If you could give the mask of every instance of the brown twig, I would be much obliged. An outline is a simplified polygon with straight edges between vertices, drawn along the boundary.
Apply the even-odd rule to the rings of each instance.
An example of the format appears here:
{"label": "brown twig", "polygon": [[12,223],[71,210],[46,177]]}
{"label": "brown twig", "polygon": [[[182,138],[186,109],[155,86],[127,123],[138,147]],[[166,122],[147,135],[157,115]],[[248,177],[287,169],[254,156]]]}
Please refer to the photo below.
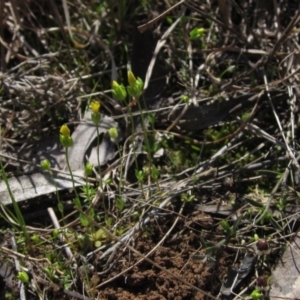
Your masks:
{"label": "brown twig", "polygon": [[152,26],[160,20],[167,14],[178,6],[185,2],[185,0],[181,0],[181,1],[177,3],[171,7],[161,14],[150,21],[142,25],[138,26],[138,30],[142,33],[149,29]]}

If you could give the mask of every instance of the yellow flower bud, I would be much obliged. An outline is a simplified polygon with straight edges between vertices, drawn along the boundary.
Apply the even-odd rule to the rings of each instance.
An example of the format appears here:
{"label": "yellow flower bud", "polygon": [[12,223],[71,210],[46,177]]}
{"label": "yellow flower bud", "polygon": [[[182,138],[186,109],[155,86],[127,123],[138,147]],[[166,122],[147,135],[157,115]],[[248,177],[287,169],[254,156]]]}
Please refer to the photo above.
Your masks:
{"label": "yellow flower bud", "polygon": [[112,85],[113,90],[117,90],[118,89],[120,85],[115,81],[114,82],[113,80]]}
{"label": "yellow flower bud", "polygon": [[141,78],[138,77],[136,80],[134,76],[135,81],[133,85],[131,83],[128,87],[127,85],[127,90],[128,94],[134,98],[138,99],[142,93],[143,91],[143,86],[144,84]]}
{"label": "yellow flower bud", "polygon": [[67,125],[62,125],[60,129],[60,141],[63,146],[63,147],[67,148],[72,146],[73,145],[73,141],[71,136],[70,135],[70,131]]}
{"label": "yellow flower bud", "polygon": [[61,126],[60,130],[60,134],[65,137],[70,137],[70,131],[67,125],[65,124]]}
{"label": "yellow flower bud", "polygon": [[136,82],[136,78],[131,70],[130,72],[129,70],[128,75],[128,81],[130,86],[134,86]]}
{"label": "yellow flower bud", "polygon": [[90,103],[90,107],[94,113],[98,113],[100,109],[101,104],[100,103],[99,101],[93,101]]}
{"label": "yellow flower bud", "polygon": [[97,125],[100,123],[101,118],[101,114],[99,113],[100,107],[101,105],[99,101],[92,101],[90,104],[90,108],[91,108],[93,112],[91,116],[91,118],[94,124]]}

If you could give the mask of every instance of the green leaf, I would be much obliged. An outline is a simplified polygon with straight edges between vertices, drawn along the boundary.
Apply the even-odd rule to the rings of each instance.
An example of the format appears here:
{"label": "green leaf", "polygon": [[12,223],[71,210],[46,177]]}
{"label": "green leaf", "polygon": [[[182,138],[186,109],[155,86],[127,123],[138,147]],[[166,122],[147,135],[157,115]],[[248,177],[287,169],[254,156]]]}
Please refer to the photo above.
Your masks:
{"label": "green leaf", "polygon": [[81,224],[83,227],[87,227],[89,225],[89,221],[85,215],[80,214],[80,217],[79,217]]}
{"label": "green leaf", "polygon": [[206,30],[203,28],[194,28],[194,29],[190,31],[189,36],[190,34],[190,39],[192,39],[193,40],[202,38],[204,35]]}
{"label": "green leaf", "polygon": [[115,206],[116,204],[117,209],[121,211],[124,209],[125,203],[126,203],[124,198],[117,198],[116,201]]}

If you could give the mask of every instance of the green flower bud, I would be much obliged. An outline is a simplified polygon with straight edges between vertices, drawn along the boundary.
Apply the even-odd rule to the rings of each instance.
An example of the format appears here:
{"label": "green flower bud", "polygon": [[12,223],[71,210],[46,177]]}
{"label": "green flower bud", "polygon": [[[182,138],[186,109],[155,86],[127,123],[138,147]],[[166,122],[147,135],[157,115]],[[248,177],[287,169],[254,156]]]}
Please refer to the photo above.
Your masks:
{"label": "green flower bud", "polygon": [[32,236],[31,235],[31,240],[36,243],[39,241],[39,236],[35,234]]}
{"label": "green flower bud", "polygon": [[61,135],[60,136],[60,141],[63,146],[63,147],[67,148],[72,146],[73,145],[73,141],[71,137],[65,137]]}
{"label": "green flower bud", "polygon": [[46,159],[41,162],[41,166],[42,170],[47,171],[51,170],[50,169],[50,164],[49,160]]}
{"label": "green flower bud", "polygon": [[54,229],[52,232],[52,234],[54,238],[58,238],[58,237],[60,233],[58,229]]}
{"label": "green flower bud", "polygon": [[250,296],[251,296],[253,300],[258,300],[262,298],[263,294],[259,291],[255,289],[251,294]]}
{"label": "green flower bud", "polygon": [[85,176],[90,176],[92,174],[93,170],[93,165],[89,163],[88,162],[85,166],[85,172],[84,170]]}
{"label": "green flower bud", "polygon": [[136,168],[135,173],[136,177],[140,182],[144,180],[144,174],[142,170],[137,170]]}
{"label": "green flower bud", "polygon": [[118,137],[118,132],[117,128],[113,127],[108,129],[108,133],[112,141],[112,142],[116,142],[116,141]]}
{"label": "green flower bud", "polygon": [[[129,95],[137,99],[139,98],[143,91],[143,88],[144,84],[141,78],[138,77],[136,80],[134,76],[131,71],[130,73],[129,71],[128,76],[128,80],[130,85],[128,86],[127,87],[127,91]],[[132,74],[132,76],[129,75]],[[133,75],[133,79],[132,77]]]}
{"label": "green flower bud", "polygon": [[126,90],[124,86],[124,85],[120,84],[122,85],[119,84],[115,81],[113,81],[112,84],[112,92],[114,96],[117,100],[122,101],[126,98],[127,95]]}
{"label": "green flower bud", "polygon": [[190,38],[193,39],[199,39],[203,37],[206,31],[204,28],[195,28],[188,34],[190,34]]}
{"label": "green flower bud", "polygon": [[29,282],[29,278],[28,274],[24,271],[19,271],[21,272],[18,272],[17,278],[23,283],[27,283]]}
{"label": "green flower bud", "polygon": [[100,123],[101,119],[101,114],[98,112],[95,113],[94,111],[91,116],[91,118],[94,124],[96,125]]}
{"label": "green flower bud", "polygon": [[136,81],[137,80],[132,71],[129,71],[128,74],[128,80],[129,84],[131,87],[135,85]]}

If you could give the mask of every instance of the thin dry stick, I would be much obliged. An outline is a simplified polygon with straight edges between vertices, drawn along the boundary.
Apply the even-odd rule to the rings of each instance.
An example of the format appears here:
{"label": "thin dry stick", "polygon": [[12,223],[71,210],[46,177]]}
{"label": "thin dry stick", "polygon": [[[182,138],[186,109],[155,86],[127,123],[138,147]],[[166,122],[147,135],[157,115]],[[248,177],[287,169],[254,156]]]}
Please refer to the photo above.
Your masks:
{"label": "thin dry stick", "polygon": [[51,265],[51,262],[46,258],[41,258],[39,259],[31,257],[32,256],[25,255],[10,249],[4,246],[2,246],[0,250],[8,256],[16,256],[21,258],[24,259],[36,262],[45,263],[49,263],[47,264]]}
{"label": "thin dry stick", "polygon": [[281,124],[281,122],[276,112],[269,90],[266,74],[264,74],[264,79],[266,87],[267,94],[270,106],[271,106],[272,110],[274,116],[281,134],[284,142],[286,146],[286,149],[289,155],[289,156],[293,161],[293,162],[297,168],[298,169],[300,169],[300,168],[299,164],[287,142],[287,140],[282,127]]}
{"label": "thin dry stick", "polygon": [[[20,279],[19,278],[18,282],[20,297],[21,300],[26,300],[24,285]],[[15,267],[16,271],[20,272],[21,270],[20,263],[17,257],[14,257],[15,265]],[[15,252],[19,252],[17,250],[17,245],[15,240],[14,235],[12,235],[11,240],[12,247]]]}
{"label": "thin dry stick", "polygon": [[86,296],[80,294],[76,292],[65,289],[61,286],[48,281],[42,278],[35,276],[35,278],[36,282],[41,284],[49,288],[51,288],[55,290],[56,291],[60,290],[69,297],[67,298],[70,299],[74,299],[72,298],[83,300],[93,300],[93,299]]}
{"label": "thin dry stick", "polygon": [[[232,134],[224,138],[228,139],[227,138],[231,140],[228,144],[223,147],[206,163],[202,164],[200,168],[196,171],[196,174],[203,172],[208,166],[220,156],[227,152],[232,143],[242,135],[242,132],[243,130],[247,125],[253,117],[256,111],[258,104],[258,103],[259,97],[255,105],[252,110],[250,115],[246,121]],[[222,138],[219,140],[217,141],[223,140],[223,138]]]}
{"label": "thin dry stick", "polygon": [[154,53],[148,67],[145,78],[144,86],[144,90],[146,90],[150,81],[152,73],[158,54],[166,42],[168,37],[175,28],[182,18],[184,14],[184,11],[182,11],[180,15],[177,19],[168,29],[163,35],[157,43],[155,48]]}
{"label": "thin dry stick", "polygon": [[[4,209],[4,205],[0,205],[0,210],[1,208],[2,212],[5,216],[9,222],[10,223],[18,227],[21,225],[19,224],[13,220],[7,212],[5,208]],[[40,232],[48,233],[53,231],[53,229],[45,229],[28,226],[26,226],[27,230],[35,231]]]}
{"label": "thin dry stick", "polygon": [[255,284],[256,280],[256,279],[252,281],[249,286],[248,286],[238,294],[234,296],[236,297],[232,300],[243,299],[245,298],[243,297],[241,297],[249,288]]}
{"label": "thin dry stick", "polygon": [[[297,168],[299,170],[298,158],[295,157],[288,144],[282,128],[281,123],[277,114],[270,95],[269,90],[268,83],[266,77],[266,75],[264,75],[264,79],[266,87],[269,103],[272,109],[272,111],[276,120],[282,136],[285,146],[286,149],[290,157],[294,164]],[[286,177],[288,173],[290,168],[288,166],[285,171],[283,176],[280,178],[275,187],[274,187],[268,200],[263,211],[257,219],[255,218],[254,222],[252,223],[256,224],[260,222],[264,217],[269,208],[271,201],[273,198],[273,196],[276,192],[283,181]]]}
{"label": "thin dry stick", "polygon": [[262,220],[269,209],[272,198],[273,200],[274,195],[277,191],[281,185],[284,180],[285,180],[288,175],[288,174],[290,171],[290,166],[288,165],[283,175],[278,181],[275,186],[271,192],[271,193],[268,199],[264,209],[261,213],[257,219],[256,220],[257,215],[255,218],[253,222],[253,225],[257,224]]}
{"label": "thin dry stick", "polygon": [[186,104],[182,111],[180,113],[172,123],[166,130],[168,132],[174,127],[185,114],[189,106],[190,105]]}
{"label": "thin dry stick", "polygon": [[150,21],[145,24],[138,26],[139,31],[142,33],[146,31],[150,27],[156,23],[161,19],[167,14],[178,6],[185,2],[185,0],[181,0],[181,1],[177,3],[170,8],[168,9],[164,12]]}
{"label": "thin dry stick", "polygon": [[278,49],[286,40],[293,29],[294,29],[298,22],[300,22],[300,11],[299,9],[296,13],[296,14],[289,24],[288,25],[285,30],[282,34],[279,39],[276,43],[271,51],[268,57],[268,61],[270,61],[273,57]]}
{"label": "thin dry stick", "polygon": [[[64,244],[64,249],[67,256],[70,260],[72,262],[76,262],[76,259],[75,259],[73,254],[70,248],[65,242],[63,235],[60,232],[59,237],[60,241]],[[53,208],[50,207],[47,209],[53,224],[56,229],[61,229],[60,225],[53,209]]]}

